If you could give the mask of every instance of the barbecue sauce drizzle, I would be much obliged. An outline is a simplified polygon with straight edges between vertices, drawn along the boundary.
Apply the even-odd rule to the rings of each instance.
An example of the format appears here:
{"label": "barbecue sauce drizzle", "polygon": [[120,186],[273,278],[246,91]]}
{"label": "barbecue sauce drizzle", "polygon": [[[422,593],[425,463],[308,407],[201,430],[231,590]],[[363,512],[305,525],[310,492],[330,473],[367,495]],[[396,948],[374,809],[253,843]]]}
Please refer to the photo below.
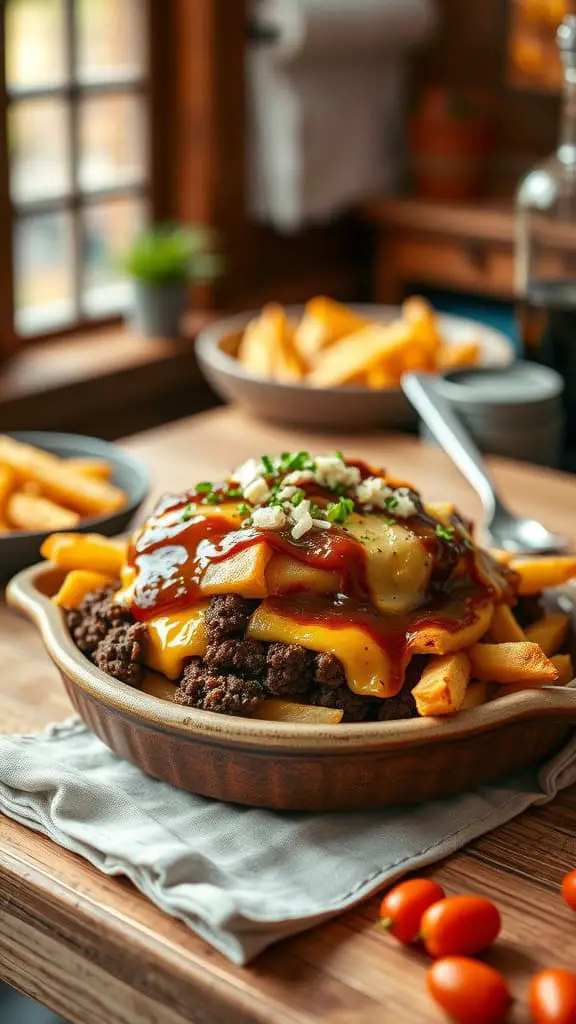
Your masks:
{"label": "barbecue sauce drizzle", "polygon": [[[418,495],[412,491],[418,514],[397,523],[413,531],[424,548],[423,556],[432,557],[434,566],[426,601],[423,607],[407,614],[383,616],[371,603],[366,576],[366,551],[359,541],[334,524],[330,530],[313,529],[296,541],[291,536],[289,527],[280,531],[260,531],[222,515],[212,516],[196,491],[164,496],[143,528],[131,539],[127,562],[137,572],[131,612],[139,620],[188,608],[205,598],[199,585],[207,564],[222,561],[255,544],[266,543],[274,552],[285,554],[308,565],[340,574],[339,593],[327,596],[302,592],[267,598],[268,606],[300,622],[336,628],[355,624],[364,630],[388,655],[399,690],[411,642],[422,628],[435,626],[451,633],[472,623],[479,608],[494,599],[498,589],[506,590],[506,572],[485,553],[472,548],[456,527],[452,537],[439,537],[435,531],[439,521],[426,512]],[[314,484],[302,486],[315,501],[332,500],[333,495]],[[215,487],[214,493],[225,502],[230,482]],[[364,477],[375,472],[362,463],[356,462]],[[467,525],[454,516],[453,526]],[[387,518],[394,519],[393,513],[386,513]]]}

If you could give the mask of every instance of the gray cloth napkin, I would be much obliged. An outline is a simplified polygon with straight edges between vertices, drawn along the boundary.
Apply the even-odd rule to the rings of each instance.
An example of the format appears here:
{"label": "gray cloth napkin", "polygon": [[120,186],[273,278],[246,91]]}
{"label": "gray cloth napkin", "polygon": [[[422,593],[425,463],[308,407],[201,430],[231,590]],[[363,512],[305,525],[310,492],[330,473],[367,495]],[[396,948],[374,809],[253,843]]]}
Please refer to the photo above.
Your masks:
{"label": "gray cloth napkin", "polygon": [[271,943],[311,926],[359,902],[384,883],[446,856],[476,837],[513,818],[530,805],[548,801],[562,788],[576,781],[576,737],[547,766],[528,770],[461,796],[414,807],[400,807],[371,812],[341,814],[279,813],[220,803],[192,795],[152,779],[114,755],[75,718],[37,735],[0,737],[0,810],[16,820],[46,835],[60,845],[78,853],[106,874],[127,876],[156,906],[181,920],[236,963],[245,964]]}

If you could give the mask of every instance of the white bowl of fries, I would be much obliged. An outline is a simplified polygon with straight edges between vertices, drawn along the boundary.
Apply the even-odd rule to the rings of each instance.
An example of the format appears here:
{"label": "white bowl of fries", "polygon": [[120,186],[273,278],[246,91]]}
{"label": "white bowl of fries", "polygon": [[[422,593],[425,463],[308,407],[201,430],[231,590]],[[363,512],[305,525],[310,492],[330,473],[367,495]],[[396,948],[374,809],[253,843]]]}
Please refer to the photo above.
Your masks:
{"label": "white bowl of fries", "polygon": [[365,429],[373,427],[405,427],[415,423],[415,414],[400,388],[402,374],[413,369],[440,373],[466,366],[505,367],[515,358],[511,342],[502,332],[476,321],[435,312],[426,300],[413,296],[400,307],[376,305],[345,306],[323,297],[316,297],[303,306],[284,307],[270,303],[261,311],[242,314],[211,324],[197,339],[197,357],[207,380],[222,398],[245,406],[251,414],[263,419],[327,429]]}
{"label": "white bowl of fries", "polygon": [[110,536],[120,533],[129,526],[149,491],[149,476],[144,466],[117,446],[96,438],[53,432],[32,431],[0,436],[0,581],[5,581],[16,572],[38,560],[41,545],[47,535],[57,531],[96,532]]}

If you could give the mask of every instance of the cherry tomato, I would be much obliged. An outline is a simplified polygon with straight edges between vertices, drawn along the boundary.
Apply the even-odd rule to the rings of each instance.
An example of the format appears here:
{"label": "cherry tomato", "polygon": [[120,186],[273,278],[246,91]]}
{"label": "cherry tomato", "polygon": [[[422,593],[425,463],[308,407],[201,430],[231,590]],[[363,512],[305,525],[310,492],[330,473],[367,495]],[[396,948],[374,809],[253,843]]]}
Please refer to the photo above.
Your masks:
{"label": "cherry tomato", "polygon": [[435,903],[427,909],[423,915],[421,925],[421,938],[428,953],[435,957],[475,954],[487,948],[495,939],[500,931],[501,921],[499,912],[492,902],[482,897],[469,895],[449,897]]}
{"label": "cherry tomato", "polygon": [[529,989],[529,1000],[533,1024],[576,1024],[576,974],[562,969],[549,969],[540,972],[532,979]]}
{"label": "cherry tomato", "polygon": [[568,906],[574,910],[576,910],[576,871],[572,871],[565,875],[562,881],[561,888],[562,895],[565,902]]}
{"label": "cherry tomato", "polygon": [[506,980],[499,971],[484,963],[464,957],[450,956],[436,961],[427,971],[427,987],[431,996],[457,1024],[499,1024],[504,1020],[511,1002],[511,994]]}
{"label": "cherry tomato", "polygon": [[415,941],[419,935],[422,917],[426,909],[432,904],[444,898],[445,894],[443,889],[436,883],[426,878],[414,878],[401,883],[393,888],[384,896],[380,908],[380,925],[386,928],[400,943],[409,944]]}

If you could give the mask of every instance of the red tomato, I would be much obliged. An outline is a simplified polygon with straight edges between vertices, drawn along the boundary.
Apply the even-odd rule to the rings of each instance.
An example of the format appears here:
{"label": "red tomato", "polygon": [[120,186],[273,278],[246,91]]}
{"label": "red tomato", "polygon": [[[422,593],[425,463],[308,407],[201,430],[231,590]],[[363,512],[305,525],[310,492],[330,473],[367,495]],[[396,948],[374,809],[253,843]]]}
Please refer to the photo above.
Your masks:
{"label": "red tomato", "polygon": [[576,910],[576,871],[572,871],[565,875],[562,881],[561,888],[562,895],[565,902],[568,906],[574,910]]}
{"label": "red tomato", "polygon": [[429,907],[422,916],[421,935],[425,947],[429,954],[435,957],[475,954],[487,948],[495,939],[500,931],[501,921],[499,912],[492,902],[480,896],[454,896],[442,900]]}
{"label": "red tomato", "polygon": [[510,992],[506,979],[494,968],[482,962],[458,956],[451,956],[436,961],[427,971],[427,987],[431,996],[457,1024],[499,1024],[504,1020],[511,1002]]}
{"label": "red tomato", "polygon": [[562,969],[549,969],[540,972],[532,979],[529,990],[529,1000],[533,1024],[576,1024],[576,974]]}
{"label": "red tomato", "polygon": [[384,896],[380,908],[380,924],[388,930],[400,943],[409,944],[415,941],[419,935],[422,917],[426,909],[432,904],[444,898],[445,894],[443,889],[436,883],[426,878],[414,878],[401,883],[393,888]]}

